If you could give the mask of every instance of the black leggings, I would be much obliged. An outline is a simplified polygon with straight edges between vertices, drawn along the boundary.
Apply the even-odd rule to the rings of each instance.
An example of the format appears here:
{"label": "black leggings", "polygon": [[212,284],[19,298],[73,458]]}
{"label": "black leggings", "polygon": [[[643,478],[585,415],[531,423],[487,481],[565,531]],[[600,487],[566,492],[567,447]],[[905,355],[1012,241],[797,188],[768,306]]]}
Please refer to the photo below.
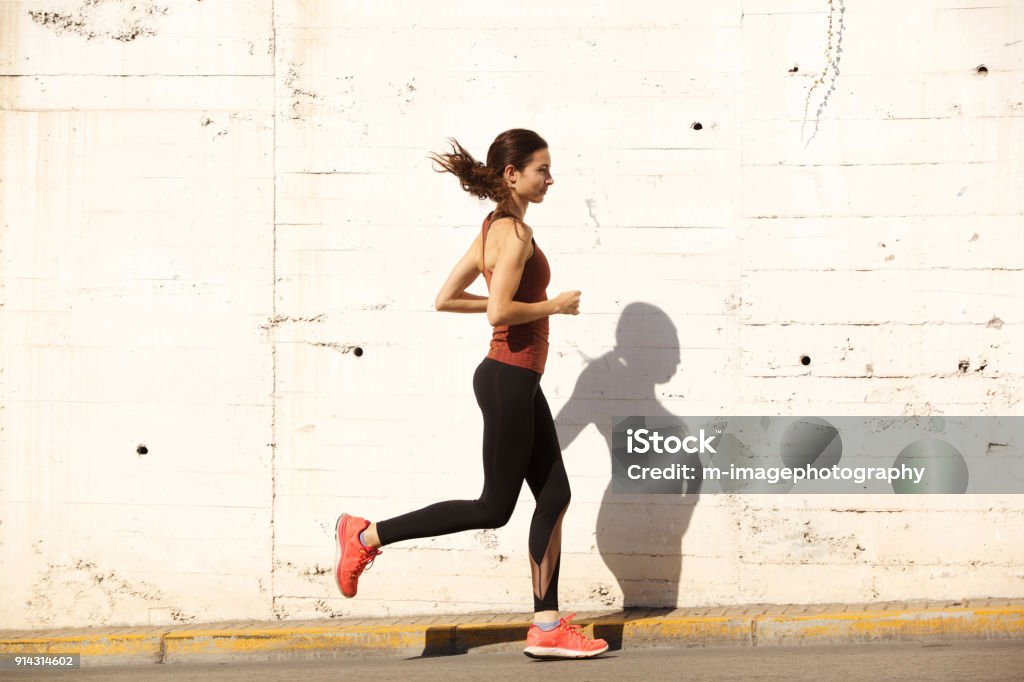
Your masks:
{"label": "black leggings", "polygon": [[537,501],[529,535],[529,552],[533,582],[535,611],[557,610],[562,520],[570,499],[570,490],[551,413],[539,384],[541,375],[533,371],[485,358],[474,372],[474,391],[484,419],[483,446],[484,486],[479,499],[441,502],[377,523],[377,532],[382,545],[408,539],[435,536],[473,529],[496,528],[506,525],[512,514],[525,479]]}

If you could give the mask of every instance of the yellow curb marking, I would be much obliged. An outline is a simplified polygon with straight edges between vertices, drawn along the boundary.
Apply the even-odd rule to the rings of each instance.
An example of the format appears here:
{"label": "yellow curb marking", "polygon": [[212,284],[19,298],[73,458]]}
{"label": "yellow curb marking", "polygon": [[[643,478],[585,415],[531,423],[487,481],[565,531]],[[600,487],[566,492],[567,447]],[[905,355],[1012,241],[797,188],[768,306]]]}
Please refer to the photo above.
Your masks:
{"label": "yellow curb marking", "polygon": [[[42,653],[72,648],[86,657],[113,655],[159,655],[162,641],[166,654],[307,650],[350,646],[372,649],[424,646],[429,632],[435,632],[442,637],[462,637],[475,641],[487,634],[505,630],[529,628],[530,622],[474,624],[442,623],[426,625],[355,626],[243,629],[203,629],[141,634],[99,635],[0,639],[0,653]],[[792,631],[772,632],[772,638],[790,636],[803,638],[826,637],[847,633],[864,635],[900,632],[918,634],[1010,634],[1024,636],[1024,607],[952,607],[931,609],[861,612],[833,612],[769,615],[701,616],[674,618],[653,617],[633,619],[586,620],[581,623],[590,635],[595,628],[622,627],[624,640],[627,636],[659,635],[672,637],[748,641],[752,623],[759,625],[793,626]]]}
{"label": "yellow curb marking", "polygon": [[72,652],[79,653],[84,657],[107,656],[146,655],[157,657],[160,652],[162,633],[147,633],[143,634],[62,636],[50,638],[28,638],[0,640],[0,653],[25,653]]}
{"label": "yellow curb marking", "polygon": [[[868,612],[808,614],[789,616],[762,616],[756,619],[760,623],[784,626],[793,625],[793,631],[773,632],[773,636],[797,636],[801,638],[826,637],[849,633],[867,636],[891,634],[897,632],[919,634],[991,634],[995,633],[1024,635],[1024,608],[985,607],[976,609],[958,608],[927,610],[903,610]],[[824,619],[832,621],[827,623],[814,623]]]}

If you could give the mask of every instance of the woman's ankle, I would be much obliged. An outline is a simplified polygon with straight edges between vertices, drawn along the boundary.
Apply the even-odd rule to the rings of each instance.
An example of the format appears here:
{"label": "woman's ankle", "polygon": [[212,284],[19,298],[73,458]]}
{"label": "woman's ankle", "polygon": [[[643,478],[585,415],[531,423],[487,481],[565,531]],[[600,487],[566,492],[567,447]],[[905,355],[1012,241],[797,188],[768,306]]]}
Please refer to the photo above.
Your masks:
{"label": "woman's ankle", "polygon": [[360,535],[360,541],[369,548],[376,549],[380,547],[381,543],[377,532],[376,523],[371,523]]}

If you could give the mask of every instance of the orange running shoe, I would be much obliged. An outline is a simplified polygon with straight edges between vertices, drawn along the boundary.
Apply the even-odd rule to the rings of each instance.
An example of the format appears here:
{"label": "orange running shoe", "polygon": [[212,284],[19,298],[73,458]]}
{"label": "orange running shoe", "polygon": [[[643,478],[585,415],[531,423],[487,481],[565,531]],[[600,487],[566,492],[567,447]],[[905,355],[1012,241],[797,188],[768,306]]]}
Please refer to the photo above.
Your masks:
{"label": "orange running shoe", "polygon": [[527,646],[523,653],[532,658],[545,659],[573,659],[594,657],[607,651],[608,645],[604,639],[588,639],[582,632],[579,626],[571,625],[569,621],[577,615],[574,613],[561,619],[559,625],[551,631],[544,631],[536,625],[531,626],[527,635]]}
{"label": "orange running shoe", "polygon": [[335,575],[337,585],[344,596],[350,598],[356,596],[358,580],[363,571],[371,565],[375,557],[383,553],[378,549],[365,547],[359,539],[359,534],[370,526],[370,522],[364,518],[353,517],[343,513],[336,522],[335,562],[336,566]]}

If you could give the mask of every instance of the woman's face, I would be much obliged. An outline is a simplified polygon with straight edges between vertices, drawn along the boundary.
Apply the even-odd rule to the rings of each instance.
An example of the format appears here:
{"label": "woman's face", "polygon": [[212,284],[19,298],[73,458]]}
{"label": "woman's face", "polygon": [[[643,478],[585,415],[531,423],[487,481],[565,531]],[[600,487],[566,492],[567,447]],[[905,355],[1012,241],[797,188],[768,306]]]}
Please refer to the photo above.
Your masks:
{"label": "woman's face", "polygon": [[513,191],[520,197],[532,203],[541,203],[549,186],[553,184],[553,178],[551,174],[551,161],[548,149],[542,149],[533,153],[529,162],[521,172],[513,169]]}

